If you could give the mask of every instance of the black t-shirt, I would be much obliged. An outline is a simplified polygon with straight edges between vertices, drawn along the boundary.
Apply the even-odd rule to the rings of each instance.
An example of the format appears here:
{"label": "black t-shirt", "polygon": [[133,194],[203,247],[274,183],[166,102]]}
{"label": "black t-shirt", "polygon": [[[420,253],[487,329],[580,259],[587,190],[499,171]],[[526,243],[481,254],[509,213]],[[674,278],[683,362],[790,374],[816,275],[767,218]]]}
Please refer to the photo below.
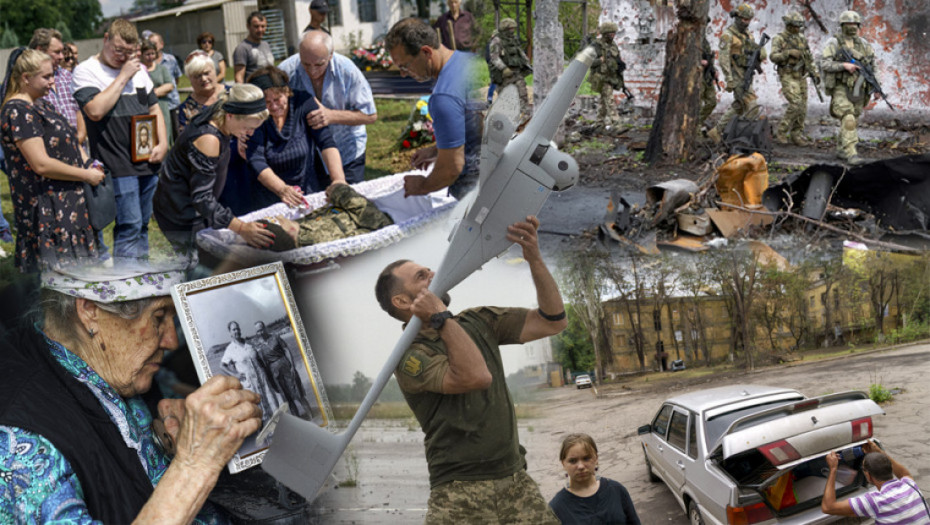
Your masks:
{"label": "black t-shirt", "polygon": [[598,490],[594,495],[587,497],[580,497],[564,489],[555,495],[549,504],[563,525],[573,524],[586,525],[641,525],[628,492],[619,482],[605,478],[601,478]]}

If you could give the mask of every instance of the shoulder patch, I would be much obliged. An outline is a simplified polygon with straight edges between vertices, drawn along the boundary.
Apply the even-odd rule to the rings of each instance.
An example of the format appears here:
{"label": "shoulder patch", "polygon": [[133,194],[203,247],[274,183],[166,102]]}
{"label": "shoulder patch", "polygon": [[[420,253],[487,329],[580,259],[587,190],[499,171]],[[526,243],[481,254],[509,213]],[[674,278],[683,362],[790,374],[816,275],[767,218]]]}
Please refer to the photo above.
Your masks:
{"label": "shoulder patch", "polygon": [[421,357],[415,354],[410,354],[403,363],[402,368],[404,373],[410,376],[415,377],[419,376],[423,371],[423,361]]}

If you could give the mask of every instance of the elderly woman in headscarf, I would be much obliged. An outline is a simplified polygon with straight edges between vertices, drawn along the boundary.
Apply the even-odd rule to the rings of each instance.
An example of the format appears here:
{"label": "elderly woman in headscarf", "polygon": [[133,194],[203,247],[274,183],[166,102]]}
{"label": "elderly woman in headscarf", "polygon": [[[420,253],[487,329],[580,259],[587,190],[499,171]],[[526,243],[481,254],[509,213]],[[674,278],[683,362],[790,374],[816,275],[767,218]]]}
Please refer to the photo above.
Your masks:
{"label": "elderly woman in headscarf", "polygon": [[[311,129],[306,118],[309,113],[320,107],[309,93],[290,91],[288,74],[275,67],[268,66],[259,69],[249,76],[249,82],[261,88],[271,117],[253,134],[247,145],[246,158],[259,184],[252,184],[252,209],[264,208],[280,200],[292,206],[303,205],[303,194],[325,190],[331,184],[345,184],[346,180],[340,155],[329,128]],[[319,174],[314,167],[317,150],[327,171]]]}
{"label": "elderly woman in headscarf", "polygon": [[273,245],[274,235],[258,222],[245,222],[235,217],[234,213],[218,201],[226,181],[227,168],[230,157],[230,137],[235,137],[243,143],[268,116],[263,93],[255,86],[248,84],[237,84],[230,89],[228,97],[222,94],[216,104],[200,113],[185,129],[162,165],[153,202],[153,213],[160,228],[176,251],[186,254],[194,253],[194,237],[199,230],[206,228],[228,228],[242,237],[250,245],[261,248]]}
{"label": "elderly woman in headscarf", "polygon": [[[158,421],[142,397],[151,387],[165,353],[178,347],[174,307],[168,294],[171,286],[182,281],[181,271],[140,269],[122,263],[108,270],[98,266],[44,274],[41,304],[44,319],[33,326],[24,325],[21,337],[0,354],[0,515],[17,523],[98,523],[219,523],[227,518],[206,499],[222,471],[247,436],[260,429],[259,395],[242,388],[237,378],[216,375],[183,400],[161,400],[157,405]],[[174,448],[173,459],[165,452]]]}

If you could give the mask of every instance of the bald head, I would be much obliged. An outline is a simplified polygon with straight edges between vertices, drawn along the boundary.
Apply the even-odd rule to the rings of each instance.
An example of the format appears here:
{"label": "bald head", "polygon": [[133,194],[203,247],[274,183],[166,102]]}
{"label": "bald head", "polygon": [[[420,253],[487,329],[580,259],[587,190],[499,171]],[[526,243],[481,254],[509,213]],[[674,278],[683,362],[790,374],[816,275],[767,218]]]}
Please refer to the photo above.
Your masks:
{"label": "bald head", "polygon": [[313,30],[305,34],[300,43],[299,50],[299,54],[301,65],[308,75],[313,80],[319,80],[323,78],[325,74],[333,54],[333,41],[331,36],[323,31]]}

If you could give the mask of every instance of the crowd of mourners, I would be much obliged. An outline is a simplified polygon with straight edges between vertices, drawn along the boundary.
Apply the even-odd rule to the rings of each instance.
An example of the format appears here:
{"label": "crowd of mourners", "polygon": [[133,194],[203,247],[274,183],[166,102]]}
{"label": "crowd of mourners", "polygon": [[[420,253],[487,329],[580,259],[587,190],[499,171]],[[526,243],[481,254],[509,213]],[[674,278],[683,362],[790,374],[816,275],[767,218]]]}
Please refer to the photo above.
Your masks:
{"label": "crowd of mourners", "polygon": [[[197,38],[198,47],[180,61],[165,50],[162,35],[143,30],[141,36],[133,23],[116,18],[105,31],[101,52],[80,62],[75,44],[63,42],[58,30],[37,28],[29,45],[12,52],[2,87],[0,114],[3,170],[10,178],[14,225],[0,223],[0,238],[10,242],[15,231],[15,265],[23,272],[33,273],[90,258],[110,259],[101,230],[114,222],[112,256],[119,260],[149,256],[148,225],[153,217],[177,254],[193,252],[195,233],[205,228],[230,228],[255,248],[271,247],[275,238],[264,223],[240,221],[237,217],[278,202],[302,207],[304,194],[321,191],[332,185],[364,181],[366,126],[377,119],[371,88],[352,61],[334,53],[332,37],[324,31],[309,30],[301,41],[300,52],[276,67],[269,45],[263,38],[268,22],[257,10],[248,17],[249,36],[236,48],[232,61],[236,82],[225,82],[227,60],[214,46],[215,36],[207,31]],[[182,103],[177,85],[182,74],[189,79],[192,91]]]}

